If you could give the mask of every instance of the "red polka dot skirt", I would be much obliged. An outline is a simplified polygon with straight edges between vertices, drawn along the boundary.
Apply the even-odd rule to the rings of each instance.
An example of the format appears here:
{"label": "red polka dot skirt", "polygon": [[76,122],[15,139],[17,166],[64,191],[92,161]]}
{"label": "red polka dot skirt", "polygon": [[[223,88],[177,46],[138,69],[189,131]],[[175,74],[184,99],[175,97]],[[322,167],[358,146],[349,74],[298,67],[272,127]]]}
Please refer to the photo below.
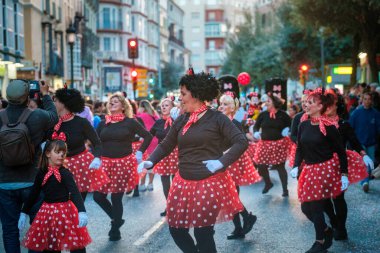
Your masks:
{"label": "red polka dot skirt", "polygon": [[280,164],[285,162],[289,154],[290,140],[289,138],[284,138],[274,141],[264,140],[260,140],[257,144],[254,157],[255,164],[264,165],[275,165]]}
{"label": "red polka dot skirt", "polygon": [[249,156],[247,151],[243,153],[243,154],[240,158],[227,168],[228,173],[230,174],[232,178],[236,185],[241,186],[243,186],[253,184],[260,181],[262,179],[261,178],[258,172],[255,168],[253,162],[253,161]]}
{"label": "red polka dot skirt", "polygon": [[153,171],[153,172],[162,176],[175,175],[178,170],[178,148],[176,147],[170,154],[154,166]]}
{"label": "red polka dot skirt", "polygon": [[[368,177],[367,167],[365,164],[361,155],[355,151],[347,150],[346,153],[347,153],[348,167],[348,177],[350,184],[353,184],[361,181]],[[339,157],[335,153],[334,156]]]}
{"label": "red polka dot skirt", "polygon": [[254,160],[253,161],[255,153],[255,152],[257,145],[257,143],[255,142],[250,142],[248,147],[246,151],[249,157],[249,159],[250,157],[253,162]]}
{"label": "red polka dot skirt", "polygon": [[65,161],[65,165],[70,171],[74,176],[75,181],[80,192],[91,192],[99,190],[102,186],[106,184],[110,181],[106,173],[100,168],[95,170],[89,169],[89,166],[95,157],[87,150],[77,155],[69,157],[67,157]]}
{"label": "red polka dot skirt", "polygon": [[211,226],[217,223],[232,220],[235,214],[243,210],[243,206],[240,200],[234,183],[231,177],[226,171],[222,173],[218,173],[206,179],[197,181],[184,179],[177,173],[174,178],[167,201],[167,219],[170,227],[181,228],[200,227]]}
{"label": "red polka dot skirt", "polygon": [[[132,153],[135,154],[139,149],[142,143],[142,141],[136,141],[138,142],[133,142],[132,145]],[[143,155],[143,160],[148,160],[149,156],[149,155],[146,151]]]}
{"label": "red polka dot skirt", "polygon": [[298,181],[298,197],[301,202],[307,202],[319,200],[323,199],[334,198],[341,194],[341,176],[338,172],[339,168],[339,161],[335,155],[333,158],[329,160],[322,163],[314,164],[303,164],[302,171]]}
{"label": "red polka dot skirt", "polygon": [[297,146],[293,141],[290,145],[290,151],[288,157],[288,164],[290,168],[293,168],[294,167],[296,152]]}
{"label": "red polka dot skirt", "polygon": [[102,187],[99,191],[105,193],[113,193],[128,192],[134,189],[137,184],[138,184],[139,178],[137,171],[137,162],[134,154],[121,158],[114,158],[102,157],[102,168],[107,174],[110,179],[110,182]]}
{"label": "red polka dot skirt", "polygon": [[70,201],[66,202],[54,203],[43,203],[35,218],[22,243],[25,248],[36,251],[42,251],[46,250],[53,251],[73,250],[85,248],[92,241],[86,227],[78,228],[78,211],[74,204]]}

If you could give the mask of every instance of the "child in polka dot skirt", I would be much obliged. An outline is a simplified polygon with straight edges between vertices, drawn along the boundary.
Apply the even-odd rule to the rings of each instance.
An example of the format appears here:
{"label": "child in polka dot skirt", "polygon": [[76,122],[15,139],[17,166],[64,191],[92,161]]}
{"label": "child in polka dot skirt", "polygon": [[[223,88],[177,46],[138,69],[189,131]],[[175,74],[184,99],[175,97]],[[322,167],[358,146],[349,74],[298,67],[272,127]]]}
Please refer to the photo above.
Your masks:
{"label": "child in polka dot skirt", "polygon": [[49,252],[60,252],[67,249],[71,252],[82,253],[86,252],[85,248],[91,241],[86,227],[88,219],[82,198],[70,171],[62,166],[67,152],[67,148],[66,143],[62,140],[48,141],[44,147],[40,163],[40,170],[37,175],[34,184],[33,189],[21,212],[18,224],[20,231],[25,227],[26,217],[42,190],[44,194],[44,201],[23,241],[23,246],[31,250]]}

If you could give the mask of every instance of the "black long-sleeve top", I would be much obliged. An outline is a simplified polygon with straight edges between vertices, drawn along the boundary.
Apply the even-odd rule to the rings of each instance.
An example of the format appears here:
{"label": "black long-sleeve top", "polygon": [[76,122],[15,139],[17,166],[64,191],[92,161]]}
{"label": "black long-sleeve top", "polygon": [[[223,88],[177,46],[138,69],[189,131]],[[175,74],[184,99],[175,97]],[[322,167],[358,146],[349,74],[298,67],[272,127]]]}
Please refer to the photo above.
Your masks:
{"label": "black long-sleeve top", "polygon": [[342,143],[342,139],[338,130],[335,126],[326,126],[326,136],[322,134],[319,128],[319,125],[312,125],[310,119],[301,123],[298,130],[296,158],[294,167],[299,167],[304,160],[306,164],[315,164],[324,162],[330,160],[333,156],[334,153],[337,153],[340,163],[340,169],[342,173],[347,173],[347,157],[345,149]]}
{"label": "black long-sleeve top", "polygon": [[54,203],[65,202],[71,200],[74,204],[78,210],[78,212],[86,212],[86,210],[82,198],[74,180],[72,173],[67,169],[62,166],[59,170],[61,177],[61,183],[57,180],[54,174],[50,176],[44,185],[42,186],[43,179],[47,173],[40,170],[37,175],[32,189],[30,194],[21,211],[29,215],[31,209],[36,202],[38,198],[41,191],[42,190],[44,194],[44,202],[49,203]]}
{"label": "black long-sleeve top", "polygon": [[145,152],[153,138],[151,134],[136,120],[131,118],[125,118],[124,120],[119,122],[107,124],[103,121],[98,125],[97,131],[101,140],[103,149],[103,156],[111,158],[119,158],[127,156],[132,153],[132,143],[135,139],[136,134],[144,139],[144,140],[139,150],[143,153]]}
{"label": "black long-sleeve top", "polygon": [[289,127],[290,129],[291,123],[291,119],[289,115],[285,112],[281,110],[278,110],[275,115],[275,119],[270,118],[270,115],[268,111],[265,111],[260,113],[256,122],[254,126],[254,132],[258,132],[261,128],[261,139],[264,140],[278,140],[283,138],[282,134],[282,130],[287,127]]}
{"label": "black long-sleeve top", "polygon": [[338,123],[339,123],[339,130],[342,140],[344,148],[345,147],[346,147],[348,143],[350,147],[351,148],[357,152],[360,153],[363,149],[363,148],[358,140],[354,130],[349,123],[349,122],[342,119],[340,119]]}
{"label": "black long-sleeve top", "polygon": [[297,142],[298,126],[299,128],[300,121],[305,112],[302,111],[302,112],[297,113],[294,117],[291,124],[290,139],[295,143]]}
{"label": "black long-sleeve top", "polygon": [[150,130],[150,133],[158,139],[159,143],[161,143],[166,136],[168,134],[171,127],[169,125],[165,130],[165,124],[166,120],[162,119],[157,119],[154,124]]}
{"label": "black long-sleeve top", "polygon": [[86,139],[90,141],[93,147],[93,153],[95,157],[100,157],[102,154],[102,146],[99,138],[95,130],[92,126],[87,119],[77,116],[73,116],[75,117],[71,120],[63,122],[58,132],[64,132],[66,136],[66,141],[68,149],[68,153],[67,156],[70,157],[81,153],[86,150],[85,143]]}
{"label": "black long-sleeve top", "polygon": [[[179,155],[179,172],[182,178],[189,180],[201,180],[209,177],[213,175],[206,167],[203,161],[210,160],[218,160],[225,166],[219,172],[223,171],[241,156],[248,146],[248,142],[242,132],[233,124],[229,118],[220,112],[209,109],[196,123],[192,124],[186,133],[182,136],[182,130],[189,118],[190,114],[181,115],[174,123],[166,137],[157,147],[148,160],[155,164],[165,157],[178,145]],[[222,153],[226,150],[225,141],[231,143],[230,149],[224,154]]]}

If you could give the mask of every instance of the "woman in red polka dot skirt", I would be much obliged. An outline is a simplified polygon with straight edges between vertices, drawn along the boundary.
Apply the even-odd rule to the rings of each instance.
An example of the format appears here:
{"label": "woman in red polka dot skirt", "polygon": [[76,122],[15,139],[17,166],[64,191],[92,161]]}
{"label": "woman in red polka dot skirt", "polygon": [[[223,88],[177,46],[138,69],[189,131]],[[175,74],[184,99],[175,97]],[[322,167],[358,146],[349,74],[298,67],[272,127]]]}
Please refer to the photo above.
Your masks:
{"label": "woman in red polka dot skirt", "polygon": [[[79,190],[81,193],[83,200],[85,200],[88,192],[92,192],[99,189],[105,184],[109,182],[109,179],[104,171],[100,167],[101,163],[100,159],[102,151],[100,140],[95,130],[88,120],[75,115],[75,113],[81,113],[84,109],[84,98],[78,90],[65,88],[57,89],[54,99],[58,114],[60,117],[58,124],[54,128],[53,138],[60,135],[59,134],[64,133],[67,139],[68,152],[65,164],[73,174]],[[87,150],[85,145],[87,140],[89,140],[93,147],[92,154]]]}
{"label": "woman in red polka dot skirt", "polygon": [[[40,170],[36,176],[32,191],[21,212],[18,224],[20,231],[25,227],[27,215],[38,197],[41,190],[44,194],[44,201],[22,243],[27,248],[34,251],[53,252],[60,252],[63,250],[69,250],[70,252],[85,253],[86,251],[85,247],[92,242],[86,227],[88,220],[84,204],[71,172],[62,165],[67,151],[67,146],[63,140],[53,140],[46,143],[44,147],[40,164]],[[63,133],[60,138],[64,139]]]}
{"label": "woman in red polka dot skirt", "polygon": [[[298,184],[298,197],[301,203],[301,209],[308,219],[313,222],[316,234],[316,240],[312,246],[307,252],[324,252],[332,245],[333,233],[331,228],[325,223],[324,212],[326,203],[331,198],[335,198],[340,195],[342,191],[348,187],[347,166],[347,158],[344,146],[342,144],[340,134],[337,128],[337,122],[329,119],[323,115],[328,107],[334,103],[334,99],[329,95],[324,93],[324,89],[318,88],[308,96],[306,107],[306,112],[299,127],[297,141],[298,144],[296,154],[295,167],[290,174],[297,174],[298,167],[303,163],[302,171],[300,174]],[[308,116],[311,120],[304,120]],[[333,156],[335,152],[338,156]]]}
{"label": "woman in red polka dot skirt", "polygon": [[[347,150],[348,168],[348,177],[350,184],[358,182],[368,177],[367,166],[373,166],[373,162],[366,154],[357,138],[353,129],[346,119],[348,118],[348,114],[344,100],[344,97],[340,94],[338,90],[332,90],[329,92],[333,95],[335,100],[332,106],[327,109],[326,114],[329,117],[333,120],[337,121],[339,126],[339,131],[341,135],[343,145],[347,147],[347,142],[354,150]],[[347,238],[346,222],[347,218],[347,205],[344,196],[344,190],[341,194],[327,202],[326,208],[326,212],[328,215],[334,231],[334,240],[346,240]]]}
{"label": "woman in red polka dot skirt", "polygon": [[[99,124],[97,131],[102,142],[103,150],[102,163],[102,167],[110,179],[110,182],[94,193],[94,200],[106,213],[111,219],[111,229],[109,232],[109,240],[116,241],[121,239],[120,228],[125,222],[122,218],[123,212],[122,198],[125,192],[129,192],[133,190],[138,183],[139,177],[137,173],[137,165],[142,159],[142,155],[152,140],[152,135],[148,132],[133,118],[132,109],[130,104],[121,93],[115,93],[110,97],[107,105],[109,113],[106,115],[106,119]],[[132,154],[132,144],[136,134],[145,140],[137,152]],[[107,198],[108,193],[111,193],[111,202]]]}
{"label": "woman in red polka dot skirt", "polygon": [[[267,111],[261,112],[254,126],[254,138],[259,140],[256,147],[254,158],[254,162],[265,182],[265,186],[261,193],[265,194],[274,186],[270,179],[268,168],[270,166],[278,171],[283,190],[282,196],[284,197],[288,196],[287,184],[288,180],[287,172],[285,169],[285,162],[288,156],[290,146],[290,142],[288,136],[291,119],[287,113],[281,109],[283,103],[280,98],[271,95],[270,94],[266,103]],[[261,133],[259,132],[261,128]]]}
{"label": "woman in red polka dot skirt", "polygon": [[[248,144],[244,134],[236,128],[228,117],[217,111],[213,110],[206,106],[205,102],[214,100],[219,92],[219,85],[215,78],[205,73],[196,74],[190,69],[189,73],[181,78],[180,82],[181,96],[180,94],[181,105],[185,113],[175,121],[166,137],[157,147],[148,160],[139,165],[139,170],[152,167],[169,154],[178,146],[179,171],[175,176],[168,195],[167,204],[167,218],[170,232],[177,246],[184,252],[216,253],[216,248],[214,238],[214,227],[216,223],[230,220],[244,208],[240,200],[234,183],[226,168],[239,158],[247,148]],[[189,233],[189,228],[194,228],[195,244]],[[229,149],[225,147],[226,140],[230,145]]]}
{"label": "woman in red polka dot skirt", "polygon": [[[154,166],[153,171],[156,174],[160,175],[164,193],[166,199],[167,199],[169,192],[171,181],[178,170],[178,150],[176,147],[170,154]],[[171,109],[174,108],[174,104],[173,100],[169,98],[166,98],[161,101],[160,108],[161,106],[162,119],[158,119],[155,123],[150,130],[150,133],[158,139],[159,143],[165,138],[169,131],[172,125],[174,120],[170,114]],[[166,216],[166,208],[165,211],[160,214],[162,216]]]}
{"label": "woman in red polka dot skirt", "polygon": [[[241,186],[253,184],[261,180],[261,178],[254,166],[252,159],[248,156],[248,148],[241,157],[226,169],[231,176],[236,185],[237,192],[239,193]],[[227,237],[228,240],[243,238],[252,228],[257,219],[257,217],[248,212],[244,206],[244,210],[234,216],[233,222],[235,227],[234,231],[229,235]],[[243,134],[244,132],[241,123],[232,118],[239,106],[239,102],[238,99],[234,98],[234,94],[231,92],[227,92],[220,97],[220,104],[218,109],[224,114],[232,120],[232,121]],[[243,218],[244,226],[241,225],[240,214]]]}

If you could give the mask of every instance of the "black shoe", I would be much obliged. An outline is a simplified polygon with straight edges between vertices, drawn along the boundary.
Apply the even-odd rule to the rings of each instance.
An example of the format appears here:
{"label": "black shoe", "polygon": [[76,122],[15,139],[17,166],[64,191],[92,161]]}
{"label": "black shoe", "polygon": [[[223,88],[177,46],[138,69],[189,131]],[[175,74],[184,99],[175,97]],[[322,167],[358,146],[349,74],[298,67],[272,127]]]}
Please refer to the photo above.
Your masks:
{"label": "black shoe", "polygon": [[265,184],[265,186],[263,190],[262,189],[262,194],[264,194],[268,192],[273,186],[273,183],[269,183],[271,184]]}
{"label": "black shoe", "polygon": [[112,234],[115,234],[115,231],[119,231],[118,233],[120,234],[119,228],[125,223],[125,220],[123,219],[119,222],[111,221],[111,229],[108,234],[111,237]]}
{"label": "black shoe", "polygon": [[288,197],[289,195],[289,194],[288,190],[284,190],[286,191],[283,191],[282,197]]}
{"label": "black shoe", "polygon": [[134,190],[134,192],[132,196],[133,197],[139,197],[139,190]]}
{"label": "black shoe", "polygon": [[364,183],[362,187],[363,191],[366,193],[370,192],[369,191],[369,184],[368,183]]}
{"label": "black shoe", "polygon": [[121,234],[119,229],[113,231],[112,232],[109,236],[109,241],[119,241],[121,238]]}
{"label": "black shoe", "polygon": [[325,250],[322,243],[315,241],[311,248],[307,251],[305,252],[308,253],[323,253],[327,252],[326,248]]}
{"label": "black shoe", "polygon": [[164,212],[160,213],[161,218],[162,217],[165,217],[166,215],[166,209]]}
{"label": "black shoe", "polygon": [[333,232],[332,228],[328,227],[326,231],[324,233],[324,239],[323,248],[327,250],[327,249],[331,247],[333,239]]}
{"label": "black shoe", "polygon": [[242,229],[243,234],[247,234],[248,233],[252,230],[253,226],[255,223],[257,219],[257,217],[251,213],[250,212],[246,219],[243,218],[244,225],[243,226],[243,231]]}
{"label": "black shoe", "polygon": [[335,240],[338,241],[342,240],[346,240],[348,239],[347,230],[345,229],[334,229],[334,231],[333,235]]}
{"label": "black shoe", "polygon": [[227,239],[230,240],[241,239],[245,238],[245,234],[244,234],[242,229],[235,229],[231,234],[227,236]]}

